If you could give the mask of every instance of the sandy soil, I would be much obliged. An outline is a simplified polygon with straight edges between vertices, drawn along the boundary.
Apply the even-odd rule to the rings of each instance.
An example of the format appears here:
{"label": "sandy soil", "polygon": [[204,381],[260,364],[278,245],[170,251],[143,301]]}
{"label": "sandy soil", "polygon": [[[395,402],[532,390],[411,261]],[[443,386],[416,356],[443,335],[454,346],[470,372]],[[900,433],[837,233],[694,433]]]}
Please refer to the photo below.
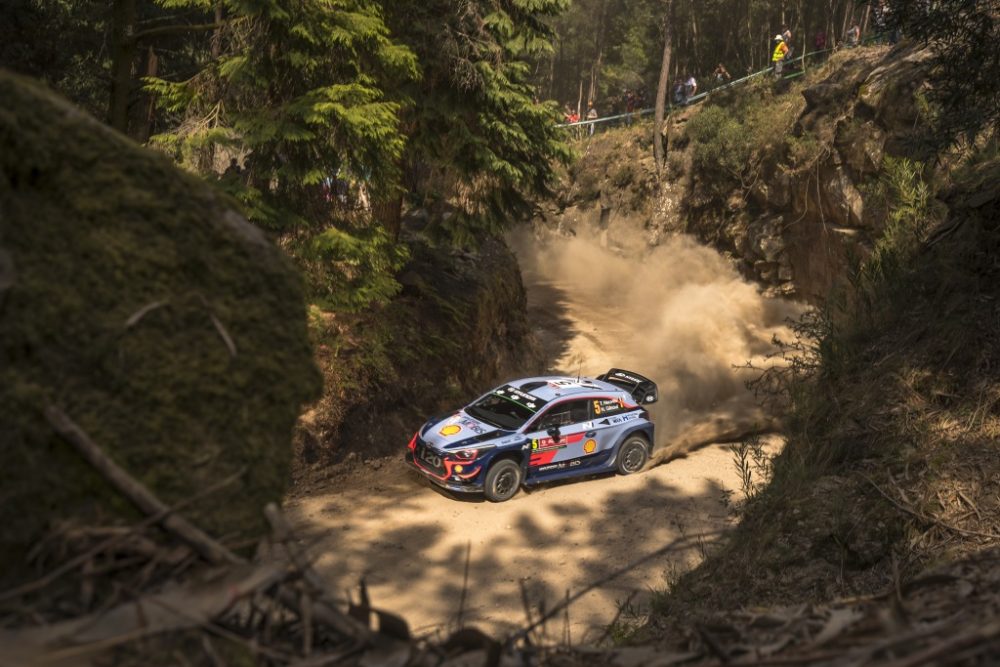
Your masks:
{"label": "sandy soil", "polygon": [[[485,503],[481,498],[456,498],[436,489],[396,460],[375,461],[371,469],[335,477],[326,487],[288,501],[287,510],[304,534],[319,540],[318,570],[344,591],[366,577],[374,606],[403,615],[417,632],[443,631],[465,622],[500,635],[525,624],[522,585],[532,605],[552,603],[679,537],[724,530],[734,523],[730,503],[741,496],[731,451],[725,445],[711,445],[629,477],[610,475],[543,487],[502,504]],[[529,306],[542,345],[555,370],[571,374],[600,372],[625,361],[608,351],[625,349],[640,334],[623,311],[609,304],[596,309],[586,294],[528,271]],[[703,546],[645,563],[574,603],[568,619],[573,641],[597,640],[621,602],[636,592],[635,605],[647,604],[651,590],[668,586],[672,577],[700,560]],[[690,423],[688,430],[702,437],[744,424],[758,413],[747,396],[736,401],[748,414]],[[562,619],[551,628],[562,636],[566,622]],[[771,452],[781,447],[779,438],[767,440]]]}

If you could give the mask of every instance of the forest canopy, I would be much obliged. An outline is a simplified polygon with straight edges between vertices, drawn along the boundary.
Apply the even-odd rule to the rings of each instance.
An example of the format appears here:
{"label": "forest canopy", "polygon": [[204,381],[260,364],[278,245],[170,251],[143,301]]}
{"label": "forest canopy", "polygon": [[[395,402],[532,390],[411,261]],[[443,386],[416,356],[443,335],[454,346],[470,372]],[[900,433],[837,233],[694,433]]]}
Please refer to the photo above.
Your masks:
{"label": "forest canopy", "polygon": [[836,46],[855,23],[865,36],[912,37],[938,50],[939,135],[969,134],[998,119],[996,2],[889,0],[291,0],[8,0],[0,30],[0,65],[41,79],[122,133],[171,155],[188,169],[213,180],[241,202],[250,219],[272,232],[307,269],[314,298],[338,309],[387,301],[399,288],[395,278],[409,252],[401,231],[405,211],[423,211],[431,222],[423,232],[437,241],[470,245],[530,215],[534,199],[548,191],[559,162],[569,159],[568,135],[558,127],[562,108],[595,105],[600,116],[623,110],[626,97],[649,108],[668,81],[692,76],[704,83],[720,65],[733,78],[768,66],[775,34],[786,33],[793,55]]}

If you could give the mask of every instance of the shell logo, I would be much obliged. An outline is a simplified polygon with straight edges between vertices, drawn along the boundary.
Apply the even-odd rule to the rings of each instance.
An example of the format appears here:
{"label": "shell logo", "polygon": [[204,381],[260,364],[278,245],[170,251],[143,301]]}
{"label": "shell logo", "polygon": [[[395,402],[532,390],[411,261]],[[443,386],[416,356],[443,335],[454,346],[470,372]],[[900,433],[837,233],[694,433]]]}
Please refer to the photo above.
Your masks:
{"label": "shell logo", "polygon": [[586,454],[590,454],[594,452],[596,448],[596,440],[590,439],[585,442],[583,450]]}
{"label": "shell logo", "polygon": [[444,427],[438,433],[443,436],[452,436],[458,434],[462,430],[461,426],[456,424],[452,424]]}

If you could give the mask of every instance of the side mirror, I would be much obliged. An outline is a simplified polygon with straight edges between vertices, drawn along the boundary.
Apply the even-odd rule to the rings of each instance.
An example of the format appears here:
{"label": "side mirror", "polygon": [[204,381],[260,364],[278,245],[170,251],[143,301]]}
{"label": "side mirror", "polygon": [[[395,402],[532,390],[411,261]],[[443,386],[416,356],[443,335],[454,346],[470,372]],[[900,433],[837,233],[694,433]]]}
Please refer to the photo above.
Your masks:
{"label": "side mirror", "polygon": [[561,434],[560,430],[558,426],[553,426],[547,430],[548,435],[557,443],[560,438]]}

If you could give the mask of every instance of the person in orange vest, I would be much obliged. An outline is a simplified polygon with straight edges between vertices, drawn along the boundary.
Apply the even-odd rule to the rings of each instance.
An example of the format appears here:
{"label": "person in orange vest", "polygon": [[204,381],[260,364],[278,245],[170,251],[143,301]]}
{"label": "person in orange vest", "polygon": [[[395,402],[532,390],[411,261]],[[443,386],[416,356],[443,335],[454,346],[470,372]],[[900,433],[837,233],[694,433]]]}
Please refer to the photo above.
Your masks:
{"label": "person in orange vest", "polygon": [[772,57],[772,61],[774,68],[774,75],[779,78],[782,74],[782,71],[785,58],[788,53],[788,47],[784,40],[783,36],[779,34],[775,36],[776,45]]}

